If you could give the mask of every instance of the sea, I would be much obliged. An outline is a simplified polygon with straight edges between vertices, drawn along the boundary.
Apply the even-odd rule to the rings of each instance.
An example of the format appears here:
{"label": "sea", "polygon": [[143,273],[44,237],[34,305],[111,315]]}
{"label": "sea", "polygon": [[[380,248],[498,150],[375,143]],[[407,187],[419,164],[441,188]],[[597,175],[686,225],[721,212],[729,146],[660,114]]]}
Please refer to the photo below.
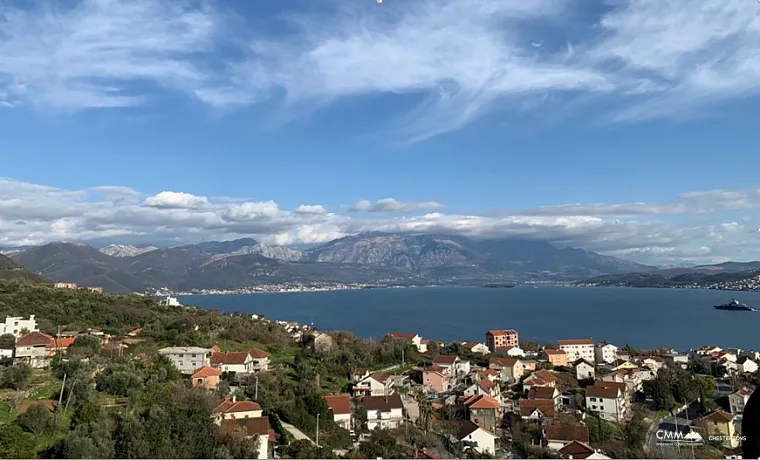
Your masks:
{"label": "sea", "polygon": [[388,288],[336,291],[269,293],[230,295],[192,295],[178,297],[182,304],[233,312],[258,314],[274,320],[296,321],[323,330],[347,330],[362,338],[379,339],[389,332],[409,332],[434,341],[485,341],[485,331],[492,329],[516,329],[522,339],[547,344],[562,339],[591,338],[594,342],[607,341],[621,347],[628,344],[637,348],[652,349],[666,346],[681,351],[707,344],[728,348],[760,350],[760,312],[719,311],[712,307],[735,298],[754,307],[760,307],[760,293],[686,289],[656,289],[611,287],[597,288],[575,287],[523,286],[512,288],[447,287]]}

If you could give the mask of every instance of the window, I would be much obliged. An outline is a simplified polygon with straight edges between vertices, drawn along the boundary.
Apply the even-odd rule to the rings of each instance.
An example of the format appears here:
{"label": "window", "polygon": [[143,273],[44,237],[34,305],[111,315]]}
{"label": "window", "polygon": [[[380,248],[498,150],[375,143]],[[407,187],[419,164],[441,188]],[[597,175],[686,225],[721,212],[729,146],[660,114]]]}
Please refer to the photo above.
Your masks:
{"label": "window", "polygon": [[191,356],[192,358],[196,358],[197,357],[196,354],[192,354]]}

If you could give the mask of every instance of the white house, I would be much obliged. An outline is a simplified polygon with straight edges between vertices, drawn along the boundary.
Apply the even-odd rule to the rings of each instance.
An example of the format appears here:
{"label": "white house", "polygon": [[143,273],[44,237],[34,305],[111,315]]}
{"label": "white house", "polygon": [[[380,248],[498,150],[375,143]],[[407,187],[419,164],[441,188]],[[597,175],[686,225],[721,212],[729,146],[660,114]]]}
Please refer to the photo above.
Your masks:
{"label": "white house", "polygon": [[353,392],[355,396],[383,396],[393,394],[393,381],[388,376],[381,372],[377,371],[364,378],[353,386]]}
{"label": "white house", "polygon": [[506,354],[507,356],[514,357],[525,357],[526,355],[525,351],[519,347],[517,346],[510,346],[512,347],[508,347],[501,349],[499,349],[499,353],[502,354]]}
{"label": "white house", "polygon": [[247,352],[228,352],[216,351],[211,354],[211,366],[225,372],[233,372],[237,374],[244,375],[268,370],[269,354],[259,349],[255,348]]}
{"label": "white house", "polygon": [[482,343],[472,342],[462,342],[461,345],[462,348],[471,352],[475,354],[481,354],[485,355],[490,353],[490,349],[486,345]]}
{"label": "white house", "polygon": [[467,397],[482,395],[488,396],[499,401],[501,400],[501,393],[498,384],[488,379],[481,379],[467,387],[465,389],[462,394]]}
{"label": "white house", "polygon": [[471,366],[469,361],[462,360],[454,355],[438,355],[433,358],[432,362],[434,366],[439,366],[443,368],[445,374],[453,376],[459,376],[469,374]]}
{"label": "white house", "polygon": [[596,362],[603,363],[612,363],[617,359],[617,355],[618,347],[612,344],[605,342],[597,343],[594,349],[595,358]]}
{"label": "white house", "polygon": [[752,391],[745,387],[740,389],[733,393],[729,395],[729,402],[731,413],[735,415],[743,414],[744,409],[750,396],[752,393]]}
{"label": "white house", "polygon": [[595,378],[595,369],[594,365],[581,358],[573,363],[573,367],[575,374],[577,380],[586,380]]}
{"label": "white house", "polygon": [[737,371],[741,373],[753,373],[758,371],[758,364],[749,357],[747,356],[742,356],[736,361],[737,365]]}
{"label": "white house", "polygon": [[335,396],[325,396],[324,398],[333,415],[334,422],[339,426],[347,430],[352,428],[352,419],[351,400],[349,395],[337,395]]}
{"label": "white house", "polygon": [[558,340],[558,347],[566,353],[568,362],[573,362],[579,359],[584,359],[590,362],[595,362],[595,350],[594,343],[589,339],[573,339],[569,340]]}
{"label": "white house", "polygon": [[184,374],[192,374],[198,369],[205,366],[211,366],[211,359],[212,351],[211,349],[196,347],[168,347],[159,350],[159,354],[168,357],[179,371]]}
{"label": "white house", "polygon": [[23,317],[6,317],[4,323],[0,324],[0,335],[11,334],[18,338],[27,333],[39,331],[35,318],[35,315],[30,315],[28,320],[23,319]]}
{"label": "white house", "polygon": [[236,401],[236,399],[233,395],[232,397],[227,397],[216,407],[212,411],[215,423],[219,424],[224,420],[229,420],[253,418],[263,417],[263,411],[261,407],[258,403],[251,401]]}
{"label": "white house", "polygon": [[56,347],[55,339],[51,336],[37,331],[26,334],[16,340],[16,345],[14,363],[24,363],[28,364],[33,368],[44,368],[49,365],[52,357],[55,353]]}
{"label": "white house", "polygon": [[457,425],[456,432],[454,436],[455,440],[463,451],[472,450],[479,453],[494,455],[495,451],[495,441],[498,437],[484,428],[473,422],[468,420],[463,420]]}
{"label": "white house", "polygon": [[362,398],[361,403],[363,409],[366,413],[367,426],[370,431],[377,428],[382,429],[396,428],[403,423],[404,419],[403,409],[404,407],[400,394],[394,394],[387,396],[369,396]]}
{"label": "white house", "polygon": [[420,353],[427,353],[427,341],[423,341],[421,336],[416,334],[404,333],[392,332],[387,335],[393,338],[403,340],[410,340]]}
{"label": "white house", "polygon": [[619,422],[625,419],[629,410],[626,385],[622,383],[602,382],[597,381],[593,386],[586,387],[586,407],[590,410],[598,413],[601,418],[605,420]]}

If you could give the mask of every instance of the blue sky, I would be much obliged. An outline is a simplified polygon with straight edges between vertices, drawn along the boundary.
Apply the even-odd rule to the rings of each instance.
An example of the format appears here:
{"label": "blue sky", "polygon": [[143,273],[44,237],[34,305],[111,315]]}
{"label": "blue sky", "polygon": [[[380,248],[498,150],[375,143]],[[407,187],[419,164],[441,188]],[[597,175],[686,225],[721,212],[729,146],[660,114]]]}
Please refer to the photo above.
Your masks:
{"label": "blue sky", "polygon": [[365,230],[436,231],[488,237],[537,237],[650,263],[757,259],[759,132],[755,126],[760,80],[760,5],[749,1],[632,0],[616,2],[581,0],[492,1],[484,0],[359,1],[215,2],[154,0],[65,2],[0,1],[0,156],[0,247],[58,240],[170,244],[204,239],[252,236],[274,244],[313,243]]}

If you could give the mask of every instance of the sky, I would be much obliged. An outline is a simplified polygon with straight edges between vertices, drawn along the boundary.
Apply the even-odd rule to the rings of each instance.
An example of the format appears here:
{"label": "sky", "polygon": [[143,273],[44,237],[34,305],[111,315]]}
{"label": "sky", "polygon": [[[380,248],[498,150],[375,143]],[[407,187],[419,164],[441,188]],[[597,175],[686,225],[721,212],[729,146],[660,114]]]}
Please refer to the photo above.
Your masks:
{"label": "sky", "polygon": [[86,0],[80,1],[0,0],[0,246],[9,247],[61,241],[138,244],[171,244],[250,237],[272,244],[317,243],[364,231],[462,234],[467,236],[537,238],[650,264],[700,263],[760,259],[760,132],[757,128],[760,97],[760,4],[750,0],[423,0],[218,1],[170,0]]}

